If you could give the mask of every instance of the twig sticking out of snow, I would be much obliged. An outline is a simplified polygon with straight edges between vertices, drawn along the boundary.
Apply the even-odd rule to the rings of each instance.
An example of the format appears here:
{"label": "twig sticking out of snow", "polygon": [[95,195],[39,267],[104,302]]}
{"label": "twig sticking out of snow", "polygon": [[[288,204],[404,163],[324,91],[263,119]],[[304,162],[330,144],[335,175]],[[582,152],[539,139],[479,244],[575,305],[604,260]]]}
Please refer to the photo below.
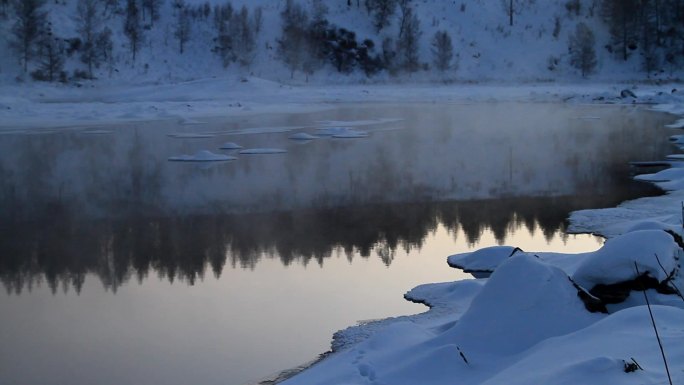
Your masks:
{"label": "twig sticking out of snow", "polygon": [[458,352],[459,350],[459,354],[463,360],[468,366],[469,364],[469,363],[463,352],[462,352],[458,346],[457,347]]}
{"label": "twig sticking out of snow", "polygon": [[[643,288],[643,292],[651,320],[660,349],[666,371],[670,385],[673,385],[666,357],[662,343],[659,334],[654,318],[648,297],[645,288]],[[641,276],[636,262],[635,260],[634,264],[637,274],[637,276]]]}
{"label": "twig sticking out of snow", "polygon": [[[675,284],[672,284],[671,287],[682,300],[684,301],[684,297],[681,292],[676,286]],[[666,275],[668,274],[666,270],[662,264],[657,254],[658,253],[654,254],[658,264],[659,264],[660,267]],[[665,282],[673,277],[667,277],[669,278],[665,281],[663,282]]]}

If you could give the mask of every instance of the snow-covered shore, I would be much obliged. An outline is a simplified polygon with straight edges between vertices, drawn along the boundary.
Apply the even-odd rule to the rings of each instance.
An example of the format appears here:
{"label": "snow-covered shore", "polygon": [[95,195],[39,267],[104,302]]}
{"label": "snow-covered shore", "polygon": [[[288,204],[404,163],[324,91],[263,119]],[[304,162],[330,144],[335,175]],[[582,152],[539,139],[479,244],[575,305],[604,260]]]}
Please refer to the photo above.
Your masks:
{"label": "snow-covered shore", "polygon": [[[54,85],[42,83],[6,84],[0,87],[0,132],[38,128],[51,128],[167,119],[184,122],[199,118],[251,115],[258,114],[308,112],[329,108],[331,104],[348,103],[394,103],[409,102],[432,103],[515,102],[542,102],[675,104],[684,99],[684,91],[677,91],[678,85],[614,84],[566,84],[558,83],[502,84],[498,83],[468,84],[426,84],[287,85],[259,78],[235,76],[169,84],[120,85],[99,83],[85,83],[80,87]],[[628,89],[638,97],[621,97],[621,92]]]}

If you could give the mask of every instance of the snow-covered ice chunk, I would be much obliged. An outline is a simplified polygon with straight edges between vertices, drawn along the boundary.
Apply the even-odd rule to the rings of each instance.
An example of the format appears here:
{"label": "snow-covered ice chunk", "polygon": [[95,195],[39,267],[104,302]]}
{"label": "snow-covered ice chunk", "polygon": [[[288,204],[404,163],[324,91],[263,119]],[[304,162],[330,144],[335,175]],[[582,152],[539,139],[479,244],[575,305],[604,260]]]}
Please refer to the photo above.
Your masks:
{"label": "snow-covered ice chunk", "polygon": [[664,231],[658,230],[641,230],[624,234],[608,240],[603,247],[586,258],[573,274],[573,280],[582,287],[589,289],[598,284],[611,284],[633,280],[639,276],[635,271],[635,261],[641,274],[647,273],[654,278],[661,282],[667,279],[669,274],[676,269],[678,262],[679,248],[672,236]]}
{"label": "snow-covered ice chunk", "polygon": [[240,151],[239,154],[248,155],[273,154],[280,154],[285,153],[288,151],[284,149],[274,148],[251,148],[249,149],[245,149]]}
{"label": "snow-covered ice chunk", "polygon": [[227,150],[234,150],[241,149],[244,147],[232,142],[225,142],[220,148],[220,149]]}
{"label": "snow-covered ice chunk", "polygon": [[185,155],[173,156],[168,158],[169,161],[197,162],[229,161],[238,159],[235,157],[221,154],[217,154],[207,150],[201,150],[193,155]]}
{"label": "snow-covered ice chunk", "polygon": [[449,266],[460,269],[466,272],[493,272],[500,264],[520,250],[520,248],[508,246],[494,246],[480,249],[473,252],[452,255],[447,258]]}
{"label": "snow-covered ice chunk", "polygon": [[312,140],[320,138],[319,137],[307,133],[301,132],[289,136],[289,139],[294,140],[305,141]]}

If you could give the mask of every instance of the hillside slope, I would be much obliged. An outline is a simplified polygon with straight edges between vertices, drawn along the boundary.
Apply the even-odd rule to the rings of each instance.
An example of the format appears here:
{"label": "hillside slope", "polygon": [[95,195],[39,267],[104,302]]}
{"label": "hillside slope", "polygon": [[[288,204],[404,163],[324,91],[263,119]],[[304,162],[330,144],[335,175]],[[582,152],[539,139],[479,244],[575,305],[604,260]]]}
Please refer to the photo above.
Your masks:
{"label": "hillside slope", "polygon": [[[514,82],[579,81],[583,79],[578,70],[570,65],[568,42],[578,23],[582,22],[588,25],[596,36],[597,67],[589,79],[609,82],[648,79],[676,79],[679,73],[671,71],[647,74],[641,68],[640,54],[632,55],[626,62],[604,49],[610,39],[607,25],[600,15],[598,0],[582,0],[579,12],[568,10],[568,0],[517,0],[512,27],[503,1],[493,0],[411,0],[412,8],[420,21],[419,55],[421,70],[413,73],[384,71],[369,77],[358,68],[347,74],[339,73],[330,63],[308,75],[296,70],[292,75],[280,58],[277,47],[282,34],[281,12],[285,6],[286,0],[230,0],[235,11],[245,5],[252,16],[257,6],[263,10],[263,20],[257,38],[253,61],[248,67],[233,63],[225,66],[217,53],[213,52],[217,33],[213,21],[213,7],[227,1],[213,0],[186,0],[187,7],[200,9],[206,2],[212,11],[205,17],[191,19],[190,39],[181,55],[175,33],[178,12],[171,0],[162,2],[159,19],[151,23],[149,14],[144,21],[144,40],[133,62],[128,40],[123,31],[125,1],[119,1],[119,13],[101,11],[102,23],[112,30],[113,58],[111,65],[103,64],[93,72],[99,84],[144,83],[168,83],[202,78],[250,75],[280,82],[340,83],[453,80],[463,82],[496,81]],[[346,0],[322,0],[328,9],[327,18],[331,24],[355,32],[357,40],[372,39],[377,54],[385,38],[396,39],[399,33],[400,9],[396,8],[388,26],[377,32],[363,1],[351,0],[351,7]],[[10,48],[11,30],[14,20],[9,14],[0,20],[0,82],[7,84],[32,78],[23,70],[16,52]],[[76,0],[48,1],[44,6],[54,35],[66,39],[78,37],[76,20]],[[429,68],[433,57],[430,41],[437,30],[447,31],[454,41],[454,68],[445,74]],[[72,77],[75,70],[87,69],[77,52],[66,58],[64,70]],[[311,12],[313,0],[295,0]],[[37,67],[37,63],[31,62],[28,73]]]}

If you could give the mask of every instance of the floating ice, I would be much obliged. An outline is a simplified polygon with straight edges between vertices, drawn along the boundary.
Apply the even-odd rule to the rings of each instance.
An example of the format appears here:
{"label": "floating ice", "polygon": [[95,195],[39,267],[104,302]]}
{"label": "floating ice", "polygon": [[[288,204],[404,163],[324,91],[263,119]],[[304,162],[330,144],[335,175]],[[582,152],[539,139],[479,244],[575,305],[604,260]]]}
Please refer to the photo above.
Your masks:
{"label": "floating ice", "polygon": [[335,138],[363,138],[368,136],[368,133],[365,131],[357,130],[347,127],[326,127],[322,128],[316,128],[316,135],[321,136],[329,136]]}
{"label": "floating ice", "polygon": [[225,142],[220,148],[220,149],[227,150],[234,150],[241,149],[244,147],[232,142]]}
{"label": "floating ice", "polygon": [[184,139],[205,138],[210,138],[216,136],[212,134],[202,133],[171,133],[167,135],[173,138]]}
{"label": "floating ice", "polygon": [[78,132],[81,134],[88,135],[102,135],[111,134],[115,131],[111,130],[92,129],[89,129]]}
{"label": "floating ice", "polygon": [[293,140],[297,140],[304,141],[318,139],[319,137],[307,133],[301,132],[289,136],[289,139]]}
{"label": "floating ice", "polygon": [[230,161],[238,159],[235,157],[221,154],[217,154],[207,150],[201,150],[193,155],[185,155],[173,156],[168,158],[169,161],[195,162],[205,162],[226,161]]}
{"label": "floating ice", "polygon": [[352,129],[348,127],[323,127],[321,128],[317,128],[316,131],[316,135],[319,136],[332,136],[338,134],[345,133]]}
{"label": "floating ice", "polygon": [[325,126],[347,126],[345,127],[359,126],[378,125],[383,124],[399,122],[405,120],[401,118],[381,118],[379,119],[361,120],[341,121],[337,120],[333,120],[319,121],[318,124]]}
{"label": "floating ice", "polygon": [[349,130],[346,132],[332,135],[333,138],[345,139],[349,139],[364,138],[368,137],[370,135],[368,133],[364,131],[353,130]]}
{"label": "floating ice", "polygon": [[241,150],[239,153],[245,155],[249,155],[270,154],[280,154],[285,153],[288,151],[284,149],[272,148],[252,148],[250,149]]}

